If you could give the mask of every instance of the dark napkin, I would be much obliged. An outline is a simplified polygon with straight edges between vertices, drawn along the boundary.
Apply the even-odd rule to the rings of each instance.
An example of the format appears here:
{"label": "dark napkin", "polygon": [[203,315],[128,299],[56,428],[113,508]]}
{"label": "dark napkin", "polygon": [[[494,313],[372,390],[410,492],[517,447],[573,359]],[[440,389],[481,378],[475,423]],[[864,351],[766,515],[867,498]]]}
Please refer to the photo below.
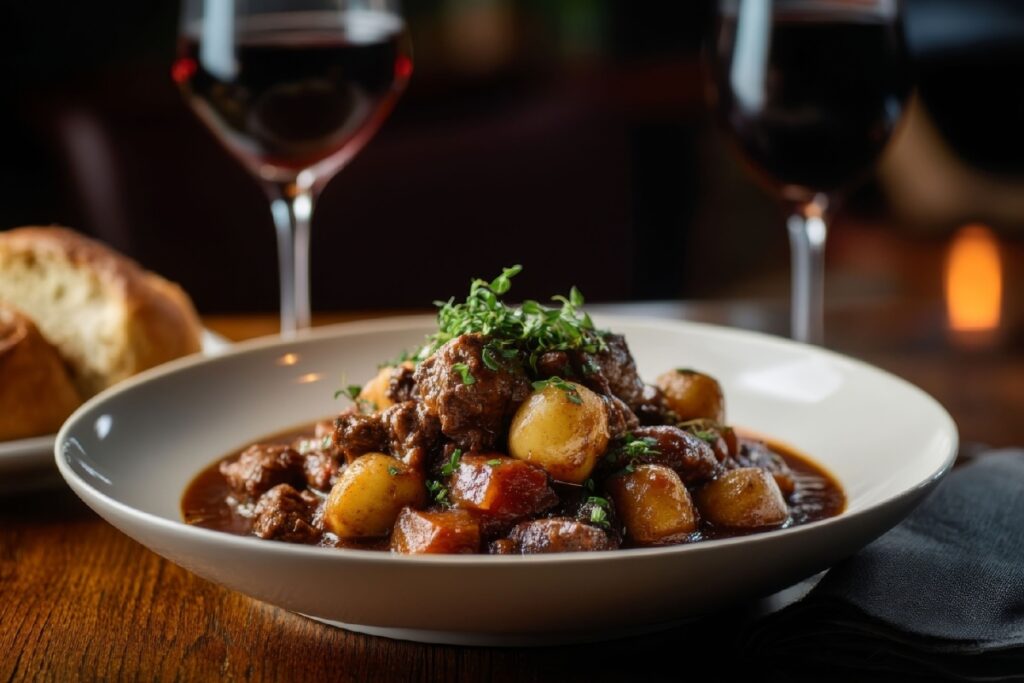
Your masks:
{"label": "dark napkin", "polygon": [[1024,450],[991,451],[954,470],[905,521],[854,556],[833,568],[804,599],[744,630],[740,646],[749,664],[787,677],[823,680],[900,680],[948,678],[962,680],[1024,680]]}

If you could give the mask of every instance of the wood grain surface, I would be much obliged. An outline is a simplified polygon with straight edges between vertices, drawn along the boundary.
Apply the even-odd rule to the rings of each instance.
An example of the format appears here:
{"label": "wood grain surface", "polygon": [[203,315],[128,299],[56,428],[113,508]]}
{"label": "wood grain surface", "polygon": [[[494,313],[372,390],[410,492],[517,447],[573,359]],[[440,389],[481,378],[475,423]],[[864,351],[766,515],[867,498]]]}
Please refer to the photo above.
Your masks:
{"label": "wood grain surface", "polygon": [[[741,611],[727,611],[703,622],[655,634],[610,643],[535,649],[466,648],[398,642],[334,629],[234,593],[196,577],[153,554],[98,518],[66,488],[0,498],[0,681],[153,680],[352,681],[398,680],[571,681],[657,679],[678,680],[688,677],[687,655],[704,650],[725,670],[742,663],[731,651]],[[943,342],[908,340],[898,314],[890,323],[873,316],[869,334],[855,315],[836,337],[847,341],[843,350],[885,367],[924,387],[946,405],[957,419],[963,439],[999,446],[1024,445],[1024,421],[1019,418],[1024,401],[1024,359],[1004,347],[970,352],[953,350]],[[207,317],[206,325],[234,340],[275,332],[276,321],[272,316]],[[335,322],[365,315],[322,316],[317,322]]]}

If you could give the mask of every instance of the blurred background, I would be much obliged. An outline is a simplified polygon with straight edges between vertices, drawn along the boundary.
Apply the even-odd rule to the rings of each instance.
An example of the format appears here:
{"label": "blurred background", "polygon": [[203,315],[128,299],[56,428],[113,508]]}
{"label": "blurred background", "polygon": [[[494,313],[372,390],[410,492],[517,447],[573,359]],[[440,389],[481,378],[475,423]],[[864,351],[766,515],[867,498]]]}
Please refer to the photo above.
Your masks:
{"label": "blurred background", "polygon": [[[713,9],[710,2],[637,3],[624,0],[414,0],[404,6],[414,43],[415,71],[409,88],[378,135],[324,191],[313,224],[313,310],[415,307],[463,291],[470,276],[493,274],[514,261],[527,267],[514,290],[515,297],[542,297],[576,283],[592,301],[737,298],[786,300],[789,288],[786,232],[779,207],[742,167],[708,111],[701,49]],[[265,197],[254,181],[190,112],[168,75],[174,55],[179,7],[174,0],[98,0],[87,3],[13,3],[6,11],[3,46],[7,87],[0,123],[10,133],[1,158],[0,230],[24,224],[63,223],[103,239],[188,289],[201,312],[276,311],[278,303],[274,232]],[[912,104],[877,173],[853,189],[833,221],[828,252],[829,302],[896,296],[940,299],[948,249],[961,227],[981,223],[992,231],[969,234],[995,240],[1008,308],[1020,289],[1024,208],[1024,3],[1015,0],[905,0],[903,25],[918,87]]]}

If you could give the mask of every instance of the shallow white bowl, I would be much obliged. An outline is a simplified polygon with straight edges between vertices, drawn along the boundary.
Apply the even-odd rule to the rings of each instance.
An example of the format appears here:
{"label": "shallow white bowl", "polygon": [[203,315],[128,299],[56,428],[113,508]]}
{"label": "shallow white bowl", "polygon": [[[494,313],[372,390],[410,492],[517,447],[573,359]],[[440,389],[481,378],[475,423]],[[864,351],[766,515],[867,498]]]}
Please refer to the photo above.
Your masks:
{"label": "shallow white bowl", "polygon": [[696,367],[717,376],[725,388],[730,422],[782,440],[807,453],[837,476],[848,496],[848,510],[834,519],[753,536],[663,548],[539,556],[393,556],[389,553],[318,548],[239,537],[184,525],[178,502],[191,477],[214,460],[255,438],[338,412],[334,389],[371,378],[378,363],[420,343],[434,321],[420,317],[363,322],[322,329],[295,341],[264,340],[240,345],[222,357],[179,361],[132,379],[88,402],[70,418],[57,436],[56,457],[61,474],[84,501],[112,524],[157,553],[203,577],[274,605],[356,630],[414,640],[484,644],[547,644],[636,632],[700,615],[740,600],[770,593],[818,572],[859,549],[902,519],[952,465],[957,447],[957,429],[947,412],[924,392],[890,374],[833,353],[768,336],[703,325],[631,318],[598,318],[598,324],[625,334],[645,379],[676,366]]}

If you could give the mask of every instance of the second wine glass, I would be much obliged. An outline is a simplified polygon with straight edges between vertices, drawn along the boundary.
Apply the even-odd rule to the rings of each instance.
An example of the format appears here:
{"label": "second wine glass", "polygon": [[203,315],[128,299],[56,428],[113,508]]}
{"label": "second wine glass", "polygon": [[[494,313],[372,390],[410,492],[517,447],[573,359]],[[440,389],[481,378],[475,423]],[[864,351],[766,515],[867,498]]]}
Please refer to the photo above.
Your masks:
{"label": "second wine glass", "polygon": [[198,115],[257,178],[268,195],[277,232],[281,295],[281,330],[286,336],[310,324],[309,261],[309,232],[313,209],[319,191],[370,139],[391,110],[412,72],[411,49],[396,0],[249,0],[235,3],[218,0],[186,0],[183,10],[178,57],[171,74]]}
{"label": "second wine glass", "polygon": [[823,343],[824,257],[827,215],[844,189],[867,172],[879,157],[900,117],[910,85],[897,0],[720,0],[710,54],[717,113],[751,167],[779,194],[789,209],[788,225],[792,257],[792,336],[799,341]]}

